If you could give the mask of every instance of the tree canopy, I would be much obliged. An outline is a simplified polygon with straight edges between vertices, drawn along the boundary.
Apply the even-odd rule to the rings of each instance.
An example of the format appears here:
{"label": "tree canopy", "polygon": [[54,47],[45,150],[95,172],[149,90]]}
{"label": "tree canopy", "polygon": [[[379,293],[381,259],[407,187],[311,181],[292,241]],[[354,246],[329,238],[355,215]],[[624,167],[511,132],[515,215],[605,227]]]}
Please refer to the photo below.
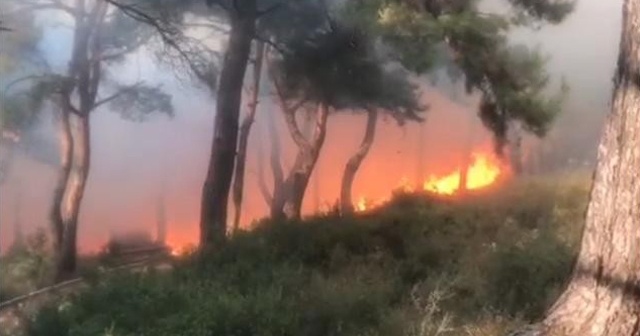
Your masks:
{"label": "tree canopy", "polygon": [[557,94],[549,94],[549,76],[545,69],[546,61],[538,50],[519,45],[515,46],[508,41],[508,34],[514,29],[520,27],[536,27],[545,22],[553,24],[561,22],[573,9],[574,1],[543,1],[509,0],[512,10],[507,15],[481,11],[479,1],[464,0],[456,1],[397,1],[375,0],[349,2],[345,5],[349,17],[358,19],[358,23],[376,34],[378,40],[389,47],[388,55],[408,69],[423,74],[432,74],[435,69],[446,68],[449,76],[455,80],[463,80],[468,93],[478,93],[483,97],[478,113],[485,125],[494,133],[498,150],[504,143],[510,122],[521,122],[526,129],[539,136],[543,136],[559,111],[567,90],[563,83]]}

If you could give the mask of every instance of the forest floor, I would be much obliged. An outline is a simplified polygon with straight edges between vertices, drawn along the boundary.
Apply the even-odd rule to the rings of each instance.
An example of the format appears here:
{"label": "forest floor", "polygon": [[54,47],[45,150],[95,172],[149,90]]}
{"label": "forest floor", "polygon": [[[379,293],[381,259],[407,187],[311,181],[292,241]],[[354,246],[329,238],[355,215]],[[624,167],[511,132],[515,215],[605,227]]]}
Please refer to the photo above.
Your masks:
{"label": "forest floor", "polygon": [[589,177],[572,175],[524,179],[507,183],[493,189],[454,198],[436,198],[423,194],[399,194],[386,206],[350,218],[327,214],[295,222],[261,222],[253,231],[236,234],[222,252],[215,255],[188,255],[173,263],[173,272],[116,273],[90,277],[87,287],[70,296],[51,301],[31,316],[24,332],[29,335],[120,335],[323,336],[330,335],[395,336],[489,336],[499,335],[538,318],[559,293],[570,271],[581,231],[589,186]]}

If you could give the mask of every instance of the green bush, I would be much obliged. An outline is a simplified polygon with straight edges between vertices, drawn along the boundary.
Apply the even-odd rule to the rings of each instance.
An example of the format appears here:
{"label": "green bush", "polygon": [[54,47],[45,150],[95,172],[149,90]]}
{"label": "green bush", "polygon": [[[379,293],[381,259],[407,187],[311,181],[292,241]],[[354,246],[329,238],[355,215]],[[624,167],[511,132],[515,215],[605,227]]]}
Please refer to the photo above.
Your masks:
{"label": "green bush", "polygon": [[16,242],[12,245],[7,254],[0,259],[0,301],[4,301],[17,296],[26,294],[48,284],[51,279],[52,269],[52,264],[48,248],[47,236],[44,230],[39,230],[34,233],[26,237],[24,241]]}
{"label": "green bush", "polygon": [[214,255],[195,255],[175,263],[173,271],[167,273],[119,274],[99,277],[90,289],[71,297],[66,302],[43,308],[30,324],[29,335],[212,335],[316,336],[324,335],[366,336],[490,335],[539,316],[555,297],[569,271],[582,221],[588,184],[561,185],[542,180],[531,180],[508,185],[499,190],[473,194],[454,200],[435,199],[426,195],[402,195],[383,208],[354,217],[322,216],[299,222],[264,222],[254,231],[237,233],[222,251]]}

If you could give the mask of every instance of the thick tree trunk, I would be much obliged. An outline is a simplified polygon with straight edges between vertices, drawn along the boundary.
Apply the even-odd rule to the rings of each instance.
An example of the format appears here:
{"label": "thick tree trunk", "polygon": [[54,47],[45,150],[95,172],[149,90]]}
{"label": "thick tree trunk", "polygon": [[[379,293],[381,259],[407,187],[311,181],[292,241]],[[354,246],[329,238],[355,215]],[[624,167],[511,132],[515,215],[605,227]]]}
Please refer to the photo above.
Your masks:
{"label": "thick tree trunk", "polygon": [[239,3],[238,12],[232,15],[231,29],[228,47],[223,63],[217,95],[216,111],[213,140],[207,175],[203,187],[201,206],[200,233],[200,248],[207,250],[217,247],[226,241],[228,199],[234,168],[238,134],[238,124],[243,84],[250,52],[251,42],[255,34],[256,0],[245,0]]}
{"label": "thick tree trunk", "polygon": [[70,114],[69,110],[65,108],[60,108],[58,118],[58,138],[60,153],[60,166],[58,172],[49,214],[51,227],[53,248],[56,254],[56,259],[60,258],[60,251],[63,244],[64,228],[64,224],[62,212],[62,205],[70,174],[73,154],[73,142],[70,123]]}
{"label": "thick tree trunk", "polygon": [[[89,117],[94,108],[101,78],[101,28],[107,13],[108,3],[101,1],[89,2],[81,0],[75,2],[76,13],[72,54],[69,64],[68,79],[60,95],[60,107],[61,113],[60,128],[61,166],[54,192],[50,215],[53,234],[57,280],[62,280],[72,275],[76,268],[78,218],[90,167],[90,132]],[[78,98],[78,106],[74,107],[71,96],[76,91]],[[77,118],[72,131],[70,120],[71,113]]]}
{"label": "thick tree trunk", "polygon": [[[298,121],[296,117],[297,109],[287,109],[283,107],[285,115],[285,121],[294,141],[298,147],[298,152],[286,180],[284,180],[284,174],[280,171],[282,173],[279,185],[274,185],[274,200],[272,205],[271,214],[271,218],[292,218],[296,216],[287,215],[284,210],[285,206],[292,198],[294,193],[292,184],[294,172],[302,170],[307,157],[311,152],[312,145],[309,139],[313,136],[313,115],[307,111],[303,112],[306,114],[302,117],[302,128],[300,129],[298,125]],[[285,106],[283,100],[280,105]]]}
{"label": "thick tree trunk", "polygon": [[367,121],[364,135],[359,148],[353,156],[348,161],[345,167],[342,179],[341,186],[340,202],[341,206],[340,210],[342,214],[351,214],[354,210],[352,199],[352,187],[357,171],[368,154],[374,140],[378,116],[378,111],[374,109],[367,112]]}
{"label": "thick tree trunk", "polygon": [[588,208],[580,253],[567,289],[552,308],[537,335],[590,336],[640,336],[640,124],[640,0],[626,0],[623,6],[623,25],[619,59],[612,106],[598,151],[598,161]]}
{"label": "thick tree trunk", "polygon": [[243,120],[240,130],[238,148],[233,186],[233,200],[235,209],[235,213],[233,225],[233,232],[237,231],[239,228],[242,210],[242,205],[247,151],[249,138],[252,125],[255,119],[256,110],[257,111],[263,60],[265,50],[265,46],[263,42],[256,42],[256,57],[254,65],[253,80],[253,85],[250,100],[248,106],[247,114]]}
{"label": "thick tree trunk", "polygon": [[326,132],[328,116],[328,107],[321,103],[318,108],[312,142],[305,142],[304,146],[300,147],[293,167],[284,183],[286,191],[286,197],[282,208],[282,212],[287,219],[296,219],[300,218],[302,204],[309,181],[311,175],[316,164],[326,136]]}
{"label": "thick tree trunk", "polygon": [[89,116],[87,115],[78,118],[74,124],[73,141],[73,162],[69,178],[66,192],[62,206],[63,229],[62,240],[57,261],[57,271],[58,279],[62,279],[72,275],[75,271],[76,266],[77,244],[77,233],[78,221],[82,199],[83,199],[90,168],[90,131]]}

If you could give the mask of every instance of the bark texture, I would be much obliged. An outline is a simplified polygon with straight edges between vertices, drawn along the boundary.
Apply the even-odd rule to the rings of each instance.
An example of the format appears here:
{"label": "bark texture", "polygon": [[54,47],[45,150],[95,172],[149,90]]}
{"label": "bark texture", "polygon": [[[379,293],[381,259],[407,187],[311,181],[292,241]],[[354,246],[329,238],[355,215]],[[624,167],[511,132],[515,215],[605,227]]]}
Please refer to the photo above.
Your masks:
{"label": "bark texture", "polygon": [[290,115],[287,118],[287,124],[297,143],[299,148],[294,164],[284,183],[285,192],[286,196],[282,208],[282,214],[289,219],[298,219],[301,215],[301,208],[311,175],[317,162],[322,147],[326,137],[327,124],[329,111],[327,105],[320,103],[316,115],[315,124],[312,141],[307,141],[297,127],[294,116]]}
{"label": "bark texture", "polygon": [[73,151],[73,143],[70,122],[70,111],[66,108],[61,108],[58,117],[58,138],[60,161],[60,166],[58,170],[49,214],[52,234],[52,240],[54,251],[59,252],[63,244],[64,228],[64,224],[62,212],[62,205],[71,170]]}
{"label": "bark texture", "polygon": [[[50,212],[50,217],[54,240],[56,279],[61,280],[72,276],[76,269],[77,241],[77,231],[80,209],[89,173],[91,153],[90,130],[90,114],[96,107],[97,94],[102,77],[101,46],[101,30],[107,13],[108,3],[104,1],[77,0],[75,3],[73,48],[66,81],[62,86],[60,97],[59,145],[61,150],[61,163]],[[72,115],[77,117],[74,124],[70,119]],[[77,96],[77,103],[73,102],[72,96]]]}
{"label": "bark texture", "polygon": [[250,53],[251,42],[255,35],[256,5],[256,0],[245,0],[238,3],[238,7],[232,15],[230,36],[220,75],[217,96],[215,123],[210,159],[202,193],[200,227],[200,245],[202,249],[208,250],[218,247],[225,242],[227,229],[227,212],[229,193],[234,170],[238,136],[238,127],[243,83]]}
{"label": "bark texture", "polygon": [[341,183],[340,205],[342,214],[349,214],[353,213],[354,209],[352,198],[352,188],[356,173],[369,152],[374,140],[378,117],[378,111],[374,109],[367,112],[367,122],[363,138],[359,148],[348,161],[345,167]]}
{"label": "bark texture", "polygon": [[79,117],[74,126],[73,137],[73,160],[64,199],[62,205],[62,211],[63,227],[61,245],[58,253],[57,268],[59,278],[66,278],[75,272],[76,266],[77,244],[77,234],[78,220],[80,212],[80,207],[85,191],[90,168],[90,132],[89,115],[83,117]]}
{"label": "bark texture", "polygon": [[538,331],[529,334],[553,336],[640,336],[640,92],[640,0],[626,0],[623,6],[623,26],[612,108],[607,120],[602,140],[598,149],[598,161],[588,208],[580,252],[568,287],[552,308]]}
{"label": "bark texture", "polygon": [[234,217],[233,228],[234,232],[238,230],[241,218],[246,161],[249,138],[252,126],[254,122],[257,109],[259,102],[259,92],[261,80],[262,69],[265,47],[264,42],[256,42],[256,55],[253,74],[253,80],[250,99],[247,105],[247,114],[243,120],[240,130],[236,163],[233,186],[233,199],[235,211]]}

